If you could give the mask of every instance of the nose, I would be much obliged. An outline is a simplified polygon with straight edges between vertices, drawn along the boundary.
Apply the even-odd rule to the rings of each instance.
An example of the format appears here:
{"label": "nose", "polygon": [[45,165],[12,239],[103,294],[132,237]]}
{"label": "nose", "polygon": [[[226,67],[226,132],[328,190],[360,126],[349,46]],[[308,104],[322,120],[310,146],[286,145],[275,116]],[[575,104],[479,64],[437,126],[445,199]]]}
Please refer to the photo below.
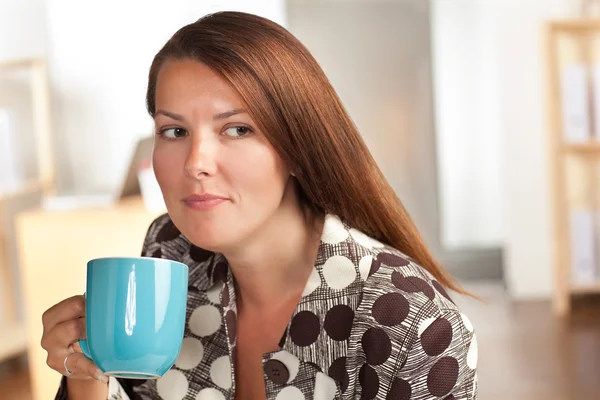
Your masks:
{"label": "nose", "polygon": [[210,140],[203,139],[199,137],[192,137],[191,144],[184,165],[186,175],[193,179],[203,179],[214,175],[216,171],[216,164],[215,160],[216,152],[216,143],[214,143]]}

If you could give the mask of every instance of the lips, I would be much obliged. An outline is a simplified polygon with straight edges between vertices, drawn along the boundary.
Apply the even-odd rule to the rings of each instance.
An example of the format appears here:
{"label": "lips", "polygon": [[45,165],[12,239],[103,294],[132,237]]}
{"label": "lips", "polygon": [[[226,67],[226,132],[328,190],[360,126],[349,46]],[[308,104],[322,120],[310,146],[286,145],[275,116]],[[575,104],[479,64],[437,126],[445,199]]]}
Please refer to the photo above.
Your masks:
{"label": "lips", "polygon": [[228,198],[221,196],[208,193],[204,194],[193,194],[188,196],[183,199],[183,203],[188,207],[192,209],[199,210],[206,210],[211,209],[229,200]]}

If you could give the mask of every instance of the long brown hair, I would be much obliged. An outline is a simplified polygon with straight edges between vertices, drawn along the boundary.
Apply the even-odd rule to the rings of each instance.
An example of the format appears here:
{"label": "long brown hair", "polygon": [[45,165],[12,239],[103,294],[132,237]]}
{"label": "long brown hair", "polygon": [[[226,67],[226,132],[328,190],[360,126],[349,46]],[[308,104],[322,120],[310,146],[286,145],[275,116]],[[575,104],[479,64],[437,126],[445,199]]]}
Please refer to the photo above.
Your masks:
{"label": "long brown hair", "polygon": [[176,32],[155,57],[150,70],[147,97],[148,112],[154,117],[156,81],[160,68],[166,60],[192,59],[203,63],[224,77],[238,93],[247,106],[248,111],[275,149],[296,175],[301,196],[306,205],[316,212],[334,214],[353,227],[403,252],[429,271],[442,285],[460,293],[466,293],[450,275],[439,266],[430,253],[410,217],[380,170],[325,74],[308,50],[288,31],[274,22],[258,16],[239,12],[220,12],[206,16]]}

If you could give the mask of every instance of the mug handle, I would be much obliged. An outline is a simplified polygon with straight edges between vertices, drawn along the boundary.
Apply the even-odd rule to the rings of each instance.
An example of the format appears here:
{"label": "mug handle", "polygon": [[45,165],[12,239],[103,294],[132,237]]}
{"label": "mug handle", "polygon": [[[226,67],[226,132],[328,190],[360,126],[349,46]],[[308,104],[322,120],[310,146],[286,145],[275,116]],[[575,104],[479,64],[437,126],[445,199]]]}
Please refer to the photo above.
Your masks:
{"label": "mug handle", "polygon": [[[87,358],[93,361],[93,359],[90,352],[88,344],[86,339],[80,339],[78,342],[83,353]],[[83,296],[86,297],[86,293],[84,292]]]}

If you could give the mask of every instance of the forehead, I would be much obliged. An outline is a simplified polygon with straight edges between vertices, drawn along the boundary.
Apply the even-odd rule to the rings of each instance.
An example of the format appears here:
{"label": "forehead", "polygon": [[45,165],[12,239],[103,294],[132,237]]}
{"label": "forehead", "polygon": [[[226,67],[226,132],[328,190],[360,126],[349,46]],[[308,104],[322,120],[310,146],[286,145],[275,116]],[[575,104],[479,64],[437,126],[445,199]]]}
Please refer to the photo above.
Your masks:
{"label": "forehead", "polygon": [[157,104],[169,104],[176,105],[185,102],[191,102],[199,104],[208,102],[209,103],[219,102],[226,103],[230,106],[234,105],[237,106],[241,105],[241,100],[237,94],[224,78],[204,64],[198,61],[192,60],[170,60],[165,62],[158,73],[156,85],[155,100]]}

